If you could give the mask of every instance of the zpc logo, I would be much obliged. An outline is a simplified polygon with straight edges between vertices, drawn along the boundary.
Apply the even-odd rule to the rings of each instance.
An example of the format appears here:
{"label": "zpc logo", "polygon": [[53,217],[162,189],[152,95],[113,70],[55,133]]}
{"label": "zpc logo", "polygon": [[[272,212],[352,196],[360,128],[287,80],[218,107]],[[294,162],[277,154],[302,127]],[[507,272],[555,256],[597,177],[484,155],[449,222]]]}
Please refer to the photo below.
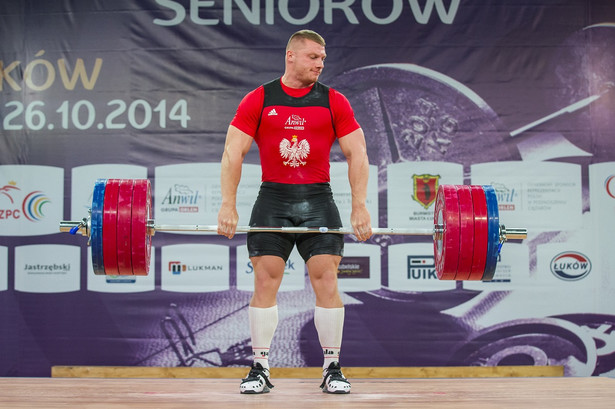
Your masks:
{"label": "zpc logo", "polygon": [[583,279],[590,273],[592,265],[588,257],[578,252],[570,251],[561,253],[554,257],[550,264],[552,273],[558,278],[565,281],[577,281]]}
{"label": "zpc logo", "polygon": [[[27,194],[23,200],[20,208],[13,206],[9,208],[0,209],[0,219],[20,219],[23,217],[32,222],[36,222],[41,221],[44,217],[44,206],[51,202],[50,198],[44,193],[40,191],[34,191]],[[10,181],[7,185],[0,187],[0,194],[6,197],[10,201],[11,205],[15,205],[15,198],[21,191],[16,182]]]}

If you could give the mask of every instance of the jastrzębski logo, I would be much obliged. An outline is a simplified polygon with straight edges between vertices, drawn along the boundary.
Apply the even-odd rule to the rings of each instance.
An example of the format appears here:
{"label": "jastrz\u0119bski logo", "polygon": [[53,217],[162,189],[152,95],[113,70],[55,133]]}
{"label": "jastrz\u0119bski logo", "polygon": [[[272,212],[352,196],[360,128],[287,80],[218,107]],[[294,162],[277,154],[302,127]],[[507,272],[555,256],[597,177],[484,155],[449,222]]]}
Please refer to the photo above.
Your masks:
{"label": "jastrz\u0119bski logo", "polygon": [[550,266],[552,273],[558,278],[565,281],[576,281],[584,278],[590,273],[592,265],[588,257],[578,252],[571,251],[567,252],[564,252],[557,255],[551,261]]}

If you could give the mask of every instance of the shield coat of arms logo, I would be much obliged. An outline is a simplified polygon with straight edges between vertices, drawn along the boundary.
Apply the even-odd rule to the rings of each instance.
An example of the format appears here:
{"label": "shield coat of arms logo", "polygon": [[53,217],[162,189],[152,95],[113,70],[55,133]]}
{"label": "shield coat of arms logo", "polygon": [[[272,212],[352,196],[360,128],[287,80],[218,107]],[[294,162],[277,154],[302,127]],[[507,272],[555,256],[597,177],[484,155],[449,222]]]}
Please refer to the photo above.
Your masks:
{"label": "shield coat of arms logo", "polygon": [[437,190],[439,186],[439,182],[440,176],[438,175],[423,174],[423,175],[412,175],[413,185],[413,194],[412,198],[419,203],[426,209],[427,209],[435,202]]}

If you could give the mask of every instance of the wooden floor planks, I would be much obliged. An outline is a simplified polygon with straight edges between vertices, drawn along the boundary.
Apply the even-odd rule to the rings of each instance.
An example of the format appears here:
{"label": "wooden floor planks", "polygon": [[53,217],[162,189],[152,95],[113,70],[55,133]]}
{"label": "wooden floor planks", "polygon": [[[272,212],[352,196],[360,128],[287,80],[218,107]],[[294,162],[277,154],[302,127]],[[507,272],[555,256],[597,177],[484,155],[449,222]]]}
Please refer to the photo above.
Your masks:
{"label": "wooden floor planks", "polygon": [[128,408],[160,409],[171,408],[209,408],[226,409],[230,408],[315,409],[350,408],[354,409],[371,408],[474,408],[572,408],[615,408],[615,379],[593,377],[579,378],[569,377],[553,378],[376,379],[352,379],[352,393],[348,395],[332,395],[321,393],[318,379],[274,379],[275,388],[269,394],[242,396],[238,391],[239,380],[233,379],[118,379],[76,378],[0,378],[0,408],[103,408],[107,409]]}

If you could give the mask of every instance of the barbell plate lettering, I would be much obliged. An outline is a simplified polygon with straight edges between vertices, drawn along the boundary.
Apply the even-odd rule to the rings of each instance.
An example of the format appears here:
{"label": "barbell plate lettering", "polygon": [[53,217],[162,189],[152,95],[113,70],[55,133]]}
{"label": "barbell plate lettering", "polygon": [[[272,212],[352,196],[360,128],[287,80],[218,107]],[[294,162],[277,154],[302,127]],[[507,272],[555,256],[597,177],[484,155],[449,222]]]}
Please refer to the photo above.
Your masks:
{"label": "barbell plate lettering", "polygon": [[434,239],[434,253],[437,277],[441,280],[454,280],[457,273],[460,243],[459,214],[459,204],[455,187],[451,185],[441,185],[438,189],[436,200],[436,205],[434,215],[434,224],[443,226],[443,232]]}
{"label": "barbell plate lettering", "polygon": [[118,209],[117,224],[117,240],[118,246],[117,250],[118,266],[118,275],[132,275],[132,238],[131,234],[132,226],[132,199],[134,184],[134,179],[120,179],[119,184]]}
{"label": "barbell plate lettering", "polygon": [[484,273],[487,253],[488,235],[487,205],[484,191],[481,186],[470,186],[473,201],[474,219],[474,239],[472,265],[469,280],[477,281],[482,280]]}
{"label": "barbell plate lettering", "polygon": [[134,275],[148,275],[151,255],[151,236],[148,231],[147,224],[148,220],[153,217],[152,213],[151,196],[151,185],[149,179],[141,179],[135,181],[133,193],[132,228],[132,270]]}
{"label": "barbell plate lettering", "polygon": [[456,187],[459,205],[460,237],[459,257],[457,271],[455,280],[468,280],[472,267],[474,243],[474,214],[471,190],[469,185],[456,185]]}
{"label": "barbell plate lettering", "polygon": [[117,224],[118,206],[119,180],[115,179],[109,179],[106,184],[104,196],[103,215],[103,239],[102,244],[104,263],[104,273],[108,275],[118,275],[117,244]]}
{"label": "barbell plate lettering", "polygon": [[104,199],[106,183],[106,179],[97,179],[95,183],[92,201],[91,214],[91,231],[90,235],[91,247],[91,253],[93,270],[96,275],[105,275],[103,249],[103,213]]}
{"label": "barbell plate lettering", "polygon": [[488,214],[488,245],[485,269],[482,281],[491,281],[494,275],[497,263],[499,252],[499,213],[496,193],[493,187],[486,184],[483,188],[485,192]]}

